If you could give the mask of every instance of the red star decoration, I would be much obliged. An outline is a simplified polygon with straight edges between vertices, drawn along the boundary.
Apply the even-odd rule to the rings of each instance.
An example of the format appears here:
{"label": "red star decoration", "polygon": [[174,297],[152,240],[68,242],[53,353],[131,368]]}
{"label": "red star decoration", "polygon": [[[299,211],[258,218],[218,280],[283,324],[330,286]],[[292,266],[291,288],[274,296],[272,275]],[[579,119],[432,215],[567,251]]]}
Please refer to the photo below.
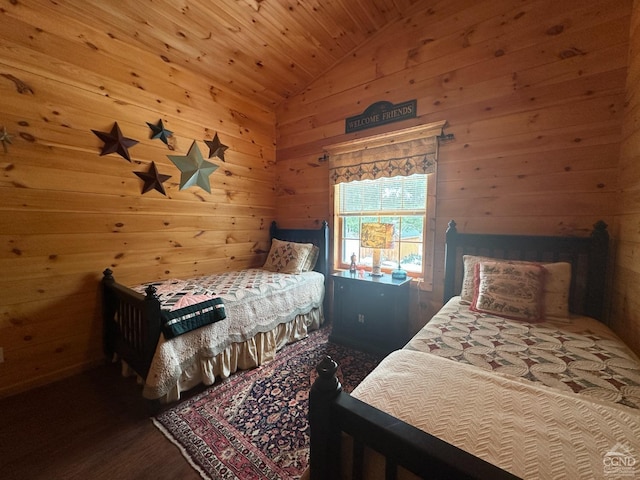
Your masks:
{"label": "red star decoration", "polygon": [[213,140],[204,140],[204,142],[210,149],[208,158],[211,158],[215,156],[226,162],[224,157],[224,153],[229,147],[221,143],[219,139],[217,132],[214,136]]}
{"label": "red star decoration", "polygon": [[118,126],[117,122],[115,122],[110,133],[93,130],[91,131],[105,143],[101,152],[101,156],[113,153],[117,153],[131,163],[131,160],[129,155],[128,148],[132,147],[138,143],[138,141],[130,138],[124,137]]}
{"label": "red star decoration", "polygon": [[159,173],[156,167],[155,162],[152,161],[148,171],[146,172],[133,172],[144,181],[144,185],[142,190],[142,194],[154,189],[166,196],[166,193],[162,184],[172,176],[160,174]]}

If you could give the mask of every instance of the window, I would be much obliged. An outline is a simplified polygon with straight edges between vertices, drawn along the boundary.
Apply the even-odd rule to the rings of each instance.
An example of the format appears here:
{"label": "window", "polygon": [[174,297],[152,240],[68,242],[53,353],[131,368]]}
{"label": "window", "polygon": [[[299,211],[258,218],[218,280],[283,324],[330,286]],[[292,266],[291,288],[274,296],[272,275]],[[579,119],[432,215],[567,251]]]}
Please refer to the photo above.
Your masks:
{"label": "window", "polygon": [[361,225],[365,222],[393,222],[395,229],[395,240],[394,249],[382,250],[383,270],[388,272],[397,268],[398,264],[417,280],[417,287],[421,290],[432,290],[433,284],[436,218],[436,198],[438,142],[447,121],[439,121],[375,135],[350,140],[325,146],[324,151],[329,158],[329,183],[335,187],[330,191],[335,200],[331,203],[333,268],[344,269],[349,267],[351,254],[356,253],[358,263],[369,265],[373,263],[373,251],[360,248]]}
{"label": "window", "polygon": [[422,276],[425,268],[423,257],[425,249],[425,227],[427,218],[427,191],[429,174],[413,174],[415,175],[356,181],[336,185],[335,198],[336,202],[334,207],[336,232],[339,236],[337,257],[340,268],[349,268],[351,254],[355,253],[359,263],[371,268],[373,249],[360,247],[361,224],[371,222],[390,223],[394,225],[394,248],[381,251],[382,269],[389,272],[400,266],[411,275]]}

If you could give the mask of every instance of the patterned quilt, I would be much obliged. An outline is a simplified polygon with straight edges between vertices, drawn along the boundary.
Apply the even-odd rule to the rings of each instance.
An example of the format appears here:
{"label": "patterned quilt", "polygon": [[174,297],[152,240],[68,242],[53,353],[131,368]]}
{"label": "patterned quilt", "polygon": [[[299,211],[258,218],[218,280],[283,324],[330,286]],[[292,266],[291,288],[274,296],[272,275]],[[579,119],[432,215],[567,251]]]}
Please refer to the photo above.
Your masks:
{"label": "patterned quilt", "polygon": [[485,370],[544,384],[562,391],[573,392],[640,409],[640,360],[604,325],[590,318],[578,317],[562,322],[528,323],[471,311],[468,305],[460,303],[460,297],[453,297],[439,312],[404,348],[426,352],[458,362],[475,365]]}
{"label": "patterned quilt", "polygon": [[[306,272],[297,275],[272,272],[260,269],[245,270],[205,276],[187,280],[170,280],[151,284],[156,287],[162,309],[176,311],[198,308],[198,302],[206,302],[212,298],[221,298],[224,303],[226,318],[168,340],[161,335],[144,387],[143,394],[146,398],[161,398],[174,386],[181,375],[202,358],[211,358],[221,353],[231,344],[245,342],[257,334],[271,331],[278,325],[292,321],[297,315],[305,315],[315,309],[321,310],[324,296],[324,276],[317,272]],[[149,284],[132,288],[141,294]]]}
{"label": "patterned quilt", "polygon": [[266,294],[272,291],[289,287],[296,285],[300,286],[308,282],[309,276],[277,273],[259,269],[248,269],[244,270],[228,272],[197,277],[190,279],[170,279],[159,282],[152,282],[132,288],[142,294],[149,284],[157,289],[156,295],[160,301],[162,309],[173,310],[208,299],[221,297],[226,303]]}

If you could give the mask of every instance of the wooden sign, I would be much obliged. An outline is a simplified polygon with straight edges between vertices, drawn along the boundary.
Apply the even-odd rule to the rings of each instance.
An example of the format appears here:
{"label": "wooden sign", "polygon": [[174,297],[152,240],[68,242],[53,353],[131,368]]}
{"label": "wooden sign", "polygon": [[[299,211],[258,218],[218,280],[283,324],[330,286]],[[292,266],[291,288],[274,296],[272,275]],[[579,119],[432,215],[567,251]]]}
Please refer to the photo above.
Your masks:
{"label": "wooden sign", "polygon": [[396,104],[386,101],[377,102],[367,107],[362,114],[346,118],[345,125],[345,133],[349,133],[366,129],[411,118],[415,118],[417,114],[417,100],[412,100]]}

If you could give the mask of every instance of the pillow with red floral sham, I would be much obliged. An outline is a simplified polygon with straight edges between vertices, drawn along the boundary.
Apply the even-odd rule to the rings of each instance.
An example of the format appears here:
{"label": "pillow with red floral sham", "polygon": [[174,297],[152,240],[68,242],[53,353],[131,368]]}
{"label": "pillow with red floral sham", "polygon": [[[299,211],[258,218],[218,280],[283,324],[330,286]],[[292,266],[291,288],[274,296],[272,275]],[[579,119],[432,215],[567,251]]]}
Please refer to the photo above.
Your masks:
{"label": "pillow with red floral sham", "polygon": [[269,253],[265,262],[263,268],[270,271],[293,274],[299,274],[307,264],[308,258],[312,250],[313,244],[309,243],[300,243],[283,241],[276,239],[272,239],[272,244]]}
{"label": "pillow with red floral sham", "polygon": [[481,261],[476,266],[476,284],[474,297],[470,307],[472,311],[487,313],[511,319],[532,322],[540,321],[544,319],[543,295],[546,270],[543,266],[535,264],[517,264],[513,263]]}
{"label": "pillow with red floral sham", "polygon": [[470,303],[473,299],[475,291],[475,265],[481,261],[495,261],[506,262],[516,264],[538,264],[544,267],[547,271],[544,289],[544,311],[546,317],[557,319],[565,319],[569,317],[569,297],[571,281],[571,264],[567,262],[541,263],[511,260],[505,260],[488,257],[468,255],[464,255],[463,259],[464,273],[461,294],[461,299],[462,303]]}

